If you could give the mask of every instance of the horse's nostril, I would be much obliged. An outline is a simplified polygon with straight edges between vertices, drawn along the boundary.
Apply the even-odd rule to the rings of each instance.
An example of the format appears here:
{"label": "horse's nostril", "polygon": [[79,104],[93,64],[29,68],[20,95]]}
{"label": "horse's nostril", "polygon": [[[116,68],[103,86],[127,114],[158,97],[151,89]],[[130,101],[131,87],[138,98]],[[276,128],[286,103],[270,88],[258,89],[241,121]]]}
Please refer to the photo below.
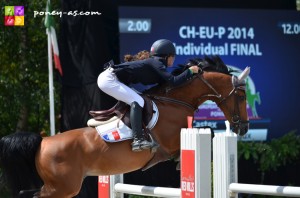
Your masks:
{"label": "horse's nostril", "polygon": [[233,126],[232,129],[232,131],[240,136],[244,136],[248,131],[249,127],[249,124],[247,123],[241,123],[237,126]]}
{"label": "horse's nostril", "polygon": [[249,127],[249,124],[243,124],[241,127],[241,135],[240,133],[241,136],[245,135],[248,131]]}

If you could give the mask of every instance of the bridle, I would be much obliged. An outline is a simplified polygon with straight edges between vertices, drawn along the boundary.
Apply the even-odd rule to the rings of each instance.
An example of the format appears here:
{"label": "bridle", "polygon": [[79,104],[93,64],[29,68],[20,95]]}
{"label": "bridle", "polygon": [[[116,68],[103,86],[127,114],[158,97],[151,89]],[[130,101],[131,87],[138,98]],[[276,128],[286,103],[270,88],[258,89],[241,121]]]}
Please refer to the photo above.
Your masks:
{"label": "bridle", "polygon": [[[243,83],[238,82],[237,78],[236,76],[232,76],[232,80],[233,88],[226,97],[224,97],[220,94],[217,91],[204,77],[203,79],[203,71],[201,68],[201,72],[196,76],[200,79],[215,93],[213,94],[211,94],[203,95],[202,98],[205,97],[215,97],[220,101],[216,102],[217,106],[219,106],[224,103],[225,107],[227,110],[229,109],[227,104],[226,101],[229,97],[233,96],[234,98],[234,108],[233,112],[230,112],[231,116],[231,118],[232,126],[234,130],[241,127],[241,126],[249,123],[249,120],[245,121],[241,119],[239,108],[240,101],[240,97],[238,94],[238,90],[242,90],[245,91],[245,85],[244,81]],[[200,100],[201,98],[197,99]]]}
{"label": "bridle", "polygon": [[[245,91],[245,82],[243,83],[238,82],[237,78],[236,76],[232,76],[232,80],[233,88],[229,93],[228,95],[224,97],[203,77],[204,70],[199,67],[199,73],[193,77],[197,77],[208,87],[212,90],[213,94],[208,94],[204,95],[200,98],[198,100],[199,102],[202,98],[209,97],[214,97],[218,99],[220,101],[216,102],[217,106],[224,104],[225,107],[228,111],[228,106],[226,102],[229,97],[233,96],[234,98],[234,108],[233,112],[230,112],[231,115],[231,119],[233,130],[238,129],[240,129],[240,128],[244,125],[249,123],[248,119],[247,121],[241,120],[240,112],[239,109],[239,105],[240,97],[238,94],[238,90],[242,90]],[[186,102],[179,100],[167,97],[159,96],[150,96],[153,98],[162,101],[170,102],[174,103],[190,108],[194,111],[198,109],[198,106],[196,107]],[[166,92],[170,91],[172,88],[170,90],[170,88],[166,90]],[[238,134],[239,136],[240,131],[241,130],[239,130]]]}

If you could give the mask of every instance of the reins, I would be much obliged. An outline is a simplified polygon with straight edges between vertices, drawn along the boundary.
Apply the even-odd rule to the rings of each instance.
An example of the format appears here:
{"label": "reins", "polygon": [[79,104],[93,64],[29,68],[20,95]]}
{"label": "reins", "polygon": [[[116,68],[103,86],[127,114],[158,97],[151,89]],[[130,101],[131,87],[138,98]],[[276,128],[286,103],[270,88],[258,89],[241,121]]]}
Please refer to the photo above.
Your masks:
{"label": "reins", "polygon": [[[201,73],[200,73],[196,76],[214,92],[214,94],[209,94],[203,95],[200,99],[199,97],[198,102],[201,98],[208,97],[215,97],[219,99],[223,96],[222,95],[218,93],[215,89],[207,80],[203,78],[203,71],[201,68]],[[222,98],[221,101],[225,100],[225,98]],[[219,103],[221,103],[220,101]]]}
{"label": "reins", "polygon": [[196,109],[198,108],[196,108],[192,105],[186,102],[179,100],[167,97],[159,96],[148,96],[150,97],[157,100],[169,102],[174,103],[179,105],[184,106],[193,110],[194,112]]}
{"label": "reins", "polygon": [[[239,86],[235,86],[226,97],[222,97],[222,95],[218,93],[212,85],[204,78],[203,77],[203,71],[202,73],[197,75],[198,78],[202,80],[202,82],[208,86],[214,93],[215,94],[207,94],[200,97],[202,98],[207,97],[215,97],[219,99],[219,102],[215,104],[220,105],[222,103],[236,91],[236,88],[237,90]],[[199,101],[200,99],[200,98],[198,99]]]}
{"label": "reins", "polygon": [[[148,96],[151,98],[162,101],[174,103],[179,105],[184,106],[193,110],[194,111],[198,109],[198,107],[194,107],[193,105],[181,100],[176,99],[162,96]],[[208,94],[201,96],[201,98],[208,97],[215,97],[219,99],[223,96],[222,95],[218,93],[215,89],[207,80],[203,78],[203,70],[201,69],[200,71],[193,79],[196,77],[200,77],[198,78],[201,79],[204,84],[205,84],[216,94]],[[227,97],[226,98],[222,98],[217,105],[223,102]],[[174,88],[165,88],[168,90],[165,92],[168,92]],[[199,97],[198,102],[200,99]]]}
{"label": "reins", "polygon": [[[148,96],[150,97],[157,100],[174,103],[179,105],[184,106],[193,110],[194,111],[198,109],[198,107],[194,107],[193,105],[181,100],[176,99],[162,96]],[[195,76],[193,79],[196,77],[199,77],[212,91],[216,94],[210,94],[204,95],[200,98],[207,97],[216,97],[220,99],[222,97],[207,80],[203,78],[203,71],[201,68],[201,72],[196,75]],[[165,88],[168,90],[165,92],[168,92],[173,89],[171,88]],[[222,98],[220,102],[217,105],[225,100],[227,98]],[[199,97],[198,102],[200,99]]]}

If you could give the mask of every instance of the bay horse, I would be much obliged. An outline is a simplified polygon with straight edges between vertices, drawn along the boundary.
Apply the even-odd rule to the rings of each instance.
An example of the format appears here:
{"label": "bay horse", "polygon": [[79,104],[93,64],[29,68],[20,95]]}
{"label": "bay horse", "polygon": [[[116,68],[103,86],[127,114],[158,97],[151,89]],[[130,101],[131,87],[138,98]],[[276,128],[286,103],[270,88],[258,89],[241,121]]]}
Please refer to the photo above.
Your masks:
{"label": "bay horse", "polygon": [[79,193],[83,181],[86,176],[113,175],[126,173],[154,165],[160,162],[175,158],[180,154],[180,134],[181,128],[187,128],[187,116],[192,116],[201,104],[207,100],[213,100],[223,112],[226,118],[230,122],[233,132],[242,135],[247,133],[249,124],[246,106],[245,80],[249,72],[248,67],[238,76],[231,75],[229,70],[220,58],[216,56],[190,60],[185,66],[197,64],[200,69],[198,74],[194,74],[184,85],[173,87],[166,85],[148,90],[144,94],[151,96],[159,111],[159,118],[155,126],[152,130],[152,134],[160,146],[154,153],[149,150],[144,150],[140,152],[131,152],[131,139],[115,143],[105,142],[98,134],[95,128],[88,127],[67,131],[63,133],[48,137],[42,137],[36,133],[18,132],[1,138],[0,145],[0,163],[3,176],[8,180],[13,196],[17,197],[27,189],[38,189],[33,197],[50,198],[67,198],[75,196]]}

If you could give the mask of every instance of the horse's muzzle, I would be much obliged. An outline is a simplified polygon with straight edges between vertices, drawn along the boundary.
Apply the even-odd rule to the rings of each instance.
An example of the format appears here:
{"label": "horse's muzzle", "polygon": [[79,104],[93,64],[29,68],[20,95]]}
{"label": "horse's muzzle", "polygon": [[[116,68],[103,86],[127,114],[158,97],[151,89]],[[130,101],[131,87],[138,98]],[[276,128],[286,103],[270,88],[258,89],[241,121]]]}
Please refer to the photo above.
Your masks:
{"label": "horse's muzzle", "polygon": [[248,131],[249,127],[249,122],[247,121],[240,121],[242,122],[235,123],[233,124],[232,129],[233,132],[240,136],[244,136]]}

